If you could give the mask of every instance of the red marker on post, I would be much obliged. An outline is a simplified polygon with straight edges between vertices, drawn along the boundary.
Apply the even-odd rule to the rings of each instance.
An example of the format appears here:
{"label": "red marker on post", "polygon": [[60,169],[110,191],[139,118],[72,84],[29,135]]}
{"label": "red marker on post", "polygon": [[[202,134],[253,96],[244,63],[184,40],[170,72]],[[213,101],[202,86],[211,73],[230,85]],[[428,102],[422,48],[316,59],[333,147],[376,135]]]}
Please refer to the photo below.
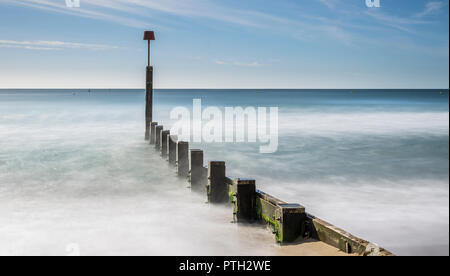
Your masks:
{"label": "red marker on post", "polygon": [[155,40],[154,32],[152,31],[146,31],[144,32],[144,36],[143,40],[147,40],[148,42],[148,66],[150,66],[150,42],[151,40]]}

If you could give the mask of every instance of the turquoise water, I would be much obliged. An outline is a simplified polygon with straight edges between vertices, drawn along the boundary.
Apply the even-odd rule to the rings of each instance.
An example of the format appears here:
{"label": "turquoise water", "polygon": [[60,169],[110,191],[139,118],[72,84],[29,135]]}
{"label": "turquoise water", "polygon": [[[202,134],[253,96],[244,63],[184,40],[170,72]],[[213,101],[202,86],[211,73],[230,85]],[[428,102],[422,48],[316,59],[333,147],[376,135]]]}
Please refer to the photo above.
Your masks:
{"label": "turquoise water", "polygon": [[[409,90],[155,90],[154,120],[168,128],[174,124],[169,115],[173,107],[182,106],[192,109],[192,99],[202,99],[203,107],[248,106],[276,106],[279,110],[279,147],[274,154],[260,154],[258,143],[193,143],[192,147],[205,149],[205,160],[223,160],[227,162],[227,174],[233,177],[256,178],[258,188],[287,201],[304,205],[309,212],[351,232],[401,255],[448,255],[449,245],[449,107],[448,90]],[[90,94],[85,90],[0,90],[0,206],[3,211],[0,232],[5,237],[0,242],[16,249],[10,252],[25,253],[29,250],[39,253],[46,240],[42,235],[55,219],[53,206],[45,203],[68,197],[67,204],[56,205],[69,215],[66,222],[76,228],[61,228],[74,240],[86,240],[77,226],[77,217],[86,214],[73,211],[72,207],[94,209],[98,212],[118,212],[111,202],[116,199],[132,209],[133,202],[145,202],[142,194],[153,198],[160,193],[160,182],[150,180],[159,167],[148,155],[152,155],[142,139],[144,132],[144,90],[93,90]],[[255,241],[240,249],[245,254],[268,253]],[[178,254],[181,246],[166,244],[166,249],[147,250],[155,254]],[[42,210],[45,215],[39,222],[43,225],[34,225],[26,210]],[[167,193],[167,201],[180,199],[179,183],[169,183],[174,193]],[[217,254],[207,247],[194,253]],[[100,197],[104,205],[89,201],[90,197]],[[139,254],[140,250],[130,247],[128,252]],[[144,220],[145,215],[140,213],[134,217]],[[153,208],[142,203],[142,210]],[[27,242],[36,245],[31,249],[27,247]],[[191,207],[201,214],[202,208]],[[166,211],[158,209],[162,217]],[[96,214],[89,214],[94,222]],[[39,218],[39,213],[29,212]],[[189,243],[184,246],[189,253]],[[100,248],[94,253],[104,253]],[[17,211],[21,215],[10,215]],[[156,237],[151,243],[159,242]]]}

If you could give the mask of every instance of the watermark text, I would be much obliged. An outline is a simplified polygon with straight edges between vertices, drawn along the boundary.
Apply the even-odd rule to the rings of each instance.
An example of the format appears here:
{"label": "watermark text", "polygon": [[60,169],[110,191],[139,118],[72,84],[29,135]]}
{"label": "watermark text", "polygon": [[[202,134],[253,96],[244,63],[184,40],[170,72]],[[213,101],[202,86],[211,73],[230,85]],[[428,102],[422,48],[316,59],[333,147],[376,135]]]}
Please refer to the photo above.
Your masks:
{"label": "watermark text", "polygon": [[188,108],[181,106],[173,108],[170,113],[170,119],[177,120],[170,130],[170,134],[177,135],[180,140],[198,143],[204,142],[207,143],[260,143],[259,149],[260,153],[273,153],[277,151],[278,147],[278,107],[227,107],[221,108],[214,106],[209,106],[203,110],[202,106],[201,99],[193,99],[192,113]]}

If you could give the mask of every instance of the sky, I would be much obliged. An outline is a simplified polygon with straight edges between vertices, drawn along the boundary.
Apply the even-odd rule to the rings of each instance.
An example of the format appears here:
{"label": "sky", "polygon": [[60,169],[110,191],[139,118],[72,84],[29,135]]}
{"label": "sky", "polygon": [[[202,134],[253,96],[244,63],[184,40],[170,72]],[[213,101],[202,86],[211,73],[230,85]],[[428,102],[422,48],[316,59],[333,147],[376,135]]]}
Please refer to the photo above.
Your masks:
{"label": "sky", "polygon": [[154,67],[154,88],[426,88],[449,89],[449,2],[445,0],[380,0],[380,7],[369,7],[364,0],[278,0],[274,1],[242,0],[80,0],[80,7],[69,7],[74,0],[0,0],[0,88],[144,88],[147,45],[142,39],[144,30],[154,30],[156,38],[151,45],[151,62]]}

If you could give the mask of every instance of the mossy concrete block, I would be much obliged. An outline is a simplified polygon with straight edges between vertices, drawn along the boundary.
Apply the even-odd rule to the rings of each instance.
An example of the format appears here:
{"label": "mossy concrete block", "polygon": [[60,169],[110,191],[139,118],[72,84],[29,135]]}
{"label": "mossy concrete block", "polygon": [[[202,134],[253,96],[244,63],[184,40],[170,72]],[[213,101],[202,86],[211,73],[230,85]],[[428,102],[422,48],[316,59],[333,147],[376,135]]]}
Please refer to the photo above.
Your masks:
{"label": "mossy concrete block", "polygon": [[275,236],[277,241],[280,242],[280,225],[278,220],[277,219],[277,211],[278,207],[274,204],[258,196],[258,192],[256,198],[257,219],[266,224],[271,228],[272,232]]}
{"label": "mossy concrete block", "polygon": [[307,219],[310,225],[311,237],[321,241],[337,248],[340,250],[350,254],[357,254],[363,256],[394,256],[394,254],[385,249],[367,241],[360,238],[356,237],[349,233],[325,221],[319,219],[307,213]]}
{"label": "mossy concrete block", "polygon": [[256,200],[257,206],[257,210],[258,218],[263,219],[265,218],[263,217],[267,217],[271,219],[276,219],[276,216],[277,206],[267,201],[262,198],[257,197]]}
{"label": "mossy concrete block", "polygon": [[278,242],[283,243],[293,242],[302,236],[302,224],[306,217],[305,208],[298,204],[288,204],[274,197],[257,190],[256,202],[257,200],[257,209],[258,219],[270,226]]}
{"label": "mossy concrete block", "polygon": [[352,253],[356,254],[363,255],[366,249],[368,242],[353,236],[349,233],[326,222],[314,217],[309,215],[308,218],[310,220],[312,228],[311,231],[312,238],[319,240],[347,253]]}

